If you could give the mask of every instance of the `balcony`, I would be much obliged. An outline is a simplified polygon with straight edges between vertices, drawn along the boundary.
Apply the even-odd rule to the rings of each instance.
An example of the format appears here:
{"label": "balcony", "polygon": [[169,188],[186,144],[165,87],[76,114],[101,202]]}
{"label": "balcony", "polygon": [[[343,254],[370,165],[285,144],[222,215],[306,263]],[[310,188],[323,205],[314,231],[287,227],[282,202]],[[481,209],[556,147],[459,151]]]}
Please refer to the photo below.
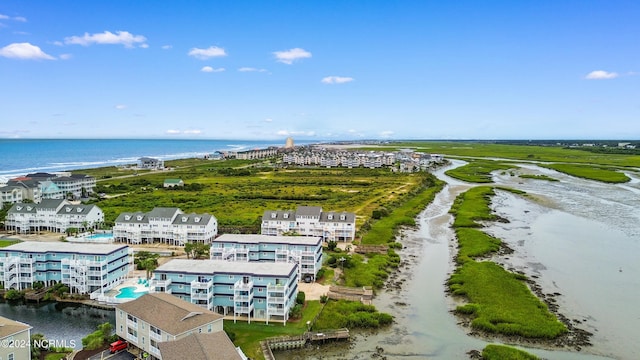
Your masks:
{"label": "balcony", "polygon": [[127,319],[127,323],[126,321],[127,326],[133,328],[133,329],[137,329],[138,325],[137,326],[137,321],[132,321],[131,319]]}
{"label": "balcony", "polygon": [[234,306],[234,312],[240,314],[248,314],[253,310],[253,306],[252,305],[250,306]]}
{"label": "balcony", "polygon": [[253,282],[252,281],[248,281],[240,280],[236,282],[234,286],[234,290],[241,290],[248,291],[252,290],[253,286]]}
{"label": "balcony", "polygon": [[213,297],[213,293],[209,292],[192,292],[191,295],[191,299],[194,300],[208,300]]}
{"label": "balcony", "polygon": [[171,279],[158,280],[160,279],[151,279],[150,285],[151,287],[155,287],[156,289],[161,287],[162,288],[168,289],[169,285],[173,282],[172,281]]}
{"label": "balcony", "polygon": [[286,315],[286,308],[282,307],[272,307],[270,305],[267,309],[269,315],[278,315],[282,316]]}
{"label": "balcony", "polygon": [[137,345],[138,340],[137,336],[135,336],[132,334],[127,334],[127,339],[128,341],[133,343]]}
{"label": "balcony", "polygon": [[162,341],[162,335],[155,332],[151,331],[149,333],[149,337],[151,340],[155,340],[159,342]]}
{"label": "balcony", "polygon": [[195,280],[191,282],[191,288],[194,289],[202,289],[206,290],[211,289],[213,285],[213,281],[212,280],[208,280],[204,281]]}

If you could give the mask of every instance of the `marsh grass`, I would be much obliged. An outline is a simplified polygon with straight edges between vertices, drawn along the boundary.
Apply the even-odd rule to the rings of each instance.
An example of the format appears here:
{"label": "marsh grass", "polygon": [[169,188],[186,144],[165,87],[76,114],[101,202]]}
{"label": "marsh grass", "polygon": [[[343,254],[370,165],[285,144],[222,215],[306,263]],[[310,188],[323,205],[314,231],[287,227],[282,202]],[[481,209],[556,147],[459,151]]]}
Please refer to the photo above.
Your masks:
{"label": "marsh grass", "polygon": [[329,300],[313,327],[314,330],[349,328],[376,328],[391,324],[393,320],[392,316],[388,314],[378,312],[374,306],[370,305],[366,305],[356,301],[336,300]]}
{"label": "marsh grass", "polygon": [[473,183],[491,183],[492,179],[491,172],[498,170],[506,170],[514,168],[516,166],[501,162],[486,160],[468,160],[469,163],[460,167],[446,171],[445,174],[456,179]]}
{"label": "marsh grass", "polygon": [[455,217],[453,227],[457,228],[464,227],[481,227],[476,221],[491,221],[496,219],[495,215],[491,213],[490,206],[491,196],[495,195],[493,187],[487,186],[479,186],[470,189],[460,195],[455,199],[450,211]]}
{"label": "marsh grass", "polygon": [[483,349],[482,354],[482,358],[485,360],[538,360],[538,357],[525,351],[508,346],[502,345],[493,344],[489,344]]}
{"label": "marsh grass", "polygon": [[591,165],[573,164],[541,164],[540,166],[555,170],[572,176],[608,183],[624,183],[630,181],[630,178],[623,173],[611,168],[605,168]]}
{"label": "marsh grass", "polygon": [[554,182],[558,182],[559,180],[548,176],[546,175],[536,175],[523,174],[519,175],[520,178],[529,179],[544,180]]}
{"label": "marsh grass", "polygon": [[513,273],[492,262],[486,261],[478,262],[473,259],[499,250],[502,241],[481,231],[477,222],[496,219],[490,209],[490,198],[494,193],[494,188],[486,186],[480,186],[468,190],[457,197],[450,211],[455,217],[454,226],[458,240],[458,253],[456,259],[458,266],[448,283],[452,295],[465,297],[467,304],[456,307],[456,313],[472,317],[471,326],[477,330],[507,335],[550,339],[567,332],[566,326],[562,323],[548,310],[547,306],[534,295],[525,283],[526,276]]}

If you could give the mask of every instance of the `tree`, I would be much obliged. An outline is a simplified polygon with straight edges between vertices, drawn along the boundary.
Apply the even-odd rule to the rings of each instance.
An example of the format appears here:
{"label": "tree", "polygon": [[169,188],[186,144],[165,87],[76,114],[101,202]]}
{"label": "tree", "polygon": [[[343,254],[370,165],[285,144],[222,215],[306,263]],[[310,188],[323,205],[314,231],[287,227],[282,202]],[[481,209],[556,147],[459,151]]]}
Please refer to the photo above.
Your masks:
{"label": "tree", "polygon": [[196,244],[188,242],[184,244],[184,250],[187,256],[187,258],[193,257],[194,245]]}
{"label": "tree", "polygon": [[189,243],[189,242],[184,245],[184,250],[188,258],[190,257],[196,259],[203,257],[205,258],[209,258],[210,248],[209,244],[201,243]]}
{"label": "tree", "polygon": [[44,335],[40,333],[35,333],[30,336],[31,350],[31,358],[34,359],[39,359],[41,354],[42,350],[46,350],[46,348],[42,346],[46,341],[46,339]]}
{"label": "tree", "polygon": [[329,240],[327,244],[327,249],[330,251],[335,251],[335,250],[337,246],[337,242],[332,240]]}

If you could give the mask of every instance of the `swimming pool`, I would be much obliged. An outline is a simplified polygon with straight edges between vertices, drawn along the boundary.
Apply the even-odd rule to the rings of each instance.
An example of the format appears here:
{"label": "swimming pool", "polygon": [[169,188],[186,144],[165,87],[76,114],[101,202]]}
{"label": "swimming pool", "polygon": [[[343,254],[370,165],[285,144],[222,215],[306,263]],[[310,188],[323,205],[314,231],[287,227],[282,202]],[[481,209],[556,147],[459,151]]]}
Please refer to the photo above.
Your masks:
{"label": "swimming pool", "polygon": [[114,297],[119,298],[124,298],[135,299],[149,292],[147,290],[136,292],[136,287],[134,286],[129,286],[131,287],[127,287],[121,288],[119,294]]}
{"label": "swimming pool", "polygon": [[95,233],[97,234],[93,234],[87,237],[88,240],[108,240],[113,239],[113,233]]}

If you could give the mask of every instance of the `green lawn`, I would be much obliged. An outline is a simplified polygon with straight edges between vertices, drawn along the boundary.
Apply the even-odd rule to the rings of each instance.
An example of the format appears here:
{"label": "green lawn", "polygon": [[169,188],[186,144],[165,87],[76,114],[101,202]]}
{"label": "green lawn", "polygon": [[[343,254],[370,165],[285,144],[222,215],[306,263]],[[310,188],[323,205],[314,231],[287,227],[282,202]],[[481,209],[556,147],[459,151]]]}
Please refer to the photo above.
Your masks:
{"label": "green lawn", "polygon": [[21,241],[17,240],[10,240],[0,239],[0,248],[6,247],[17,243]]}

